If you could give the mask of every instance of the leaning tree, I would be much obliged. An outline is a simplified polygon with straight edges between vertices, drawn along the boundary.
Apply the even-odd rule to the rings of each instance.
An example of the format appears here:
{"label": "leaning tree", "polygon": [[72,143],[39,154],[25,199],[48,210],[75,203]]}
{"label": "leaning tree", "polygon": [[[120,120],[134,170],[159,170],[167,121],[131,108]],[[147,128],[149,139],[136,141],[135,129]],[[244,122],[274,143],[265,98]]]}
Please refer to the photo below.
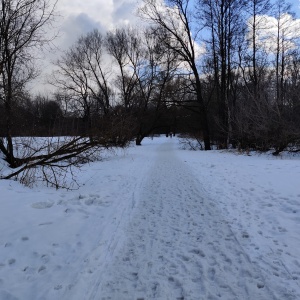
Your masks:
{"label": "leaning tree", "polygon": [[72,166],[80,164],[90,158],[100,148],[107,146],[107,141],[100,138],[91,139],[84,136],[69,136],[68,138],[50,137],[44,139],[24,138],[16,138],[14,129],[18,126],[15,111],[25,94],[27,84],[33,80],[38,74],[35,64],[36,56],[41,54],[44,47],[50,43],[55,35],[49,36],[53,30],[48,30],[55,18],[56,1],[48,0],[1,0],[0,13],[0,107],[4,109],[5,121],[5,129],[1,131],[0,142],[0,155],[7,163],[10,168],[11,172],[0,175],[2,179],[18,178],[25,183],[30,184],[39,179],[57,187],[64,186],[64,182],[59,180],[65,176]]}

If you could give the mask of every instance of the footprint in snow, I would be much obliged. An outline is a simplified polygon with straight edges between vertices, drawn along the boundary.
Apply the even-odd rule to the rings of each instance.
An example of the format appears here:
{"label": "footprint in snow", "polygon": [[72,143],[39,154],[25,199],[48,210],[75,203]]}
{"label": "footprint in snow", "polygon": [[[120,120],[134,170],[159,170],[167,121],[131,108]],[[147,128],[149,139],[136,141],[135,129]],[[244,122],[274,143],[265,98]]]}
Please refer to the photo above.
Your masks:
{"label": "footprint in snow", "polygon": [[8,262],[9,265],[13,265],[16,261],[13,257],[12,259],[9,259]]}
{"label": "footprint in snow", "polygon": [[47,263],[50,261],[50,256],[47,254],[43,254],[41,257],[41,261],[46,264]]}
{"label": "footprint in snow", "polygon": [[215,274],[216,272],[214,268],[209,268],[208,271],[208,276],[211,281],[214,281],[215,277]]}
{"label": "footprint in snow", "polygon": [[261,289],[264,288],[264,283],[259,282],[258,284],[257,282],[257,288]]}
{"label": "footprint in snow", "polygon": [[33,203],[31,206],[32,208],[39,209],[46,209],[51,208],[54,204],[54,202],[35,202],[37,203]]}
{"label": "footprint in snow", "polygon": [[47,273],[46,272],[46,266],[42,265],[38,270],[38,273],[43,274]]}
{"label": "footprint in snow", "polygon": [[190,258],[184,255],[178,255],[179,258],[185,262],[191,261],[190,260]]}
{"label": "footprint in snow", "polygon": [[58,290],[62,289],[62,285],[58,284],[60,285],[56,285],[54,288],[54,290]]}
{"label": "footprint in snow", "polygon": [[287,230],[287,229],[282,227],[278,227],[279,232],[283,233],[288,231]]}
{"label": "footprint in snow", "polygon": [[198,255],[202,257],[205,257],[205,254],[202,250],[198,249],[194,249],[190,251],[190,253]]}
{"label": "footprint in snow", "polygon": [[95,196],[94,196],[85,200],[84,203],[88,206],[103,206],[107,207],[111,204],[107,201],[103,201],[103,200],[99,198],[101,197],[99,195]]}
{"label": "footprint in snow", "polygon": [[242,235],[243,238],[249,238],[249,234],[247,232],[243,232]]}

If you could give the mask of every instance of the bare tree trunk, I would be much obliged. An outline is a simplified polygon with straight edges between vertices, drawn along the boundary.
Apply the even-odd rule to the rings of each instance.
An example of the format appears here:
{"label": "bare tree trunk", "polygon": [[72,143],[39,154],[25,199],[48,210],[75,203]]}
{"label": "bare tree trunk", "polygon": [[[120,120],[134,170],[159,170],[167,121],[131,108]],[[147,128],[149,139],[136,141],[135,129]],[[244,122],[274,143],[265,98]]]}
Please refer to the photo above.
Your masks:
{"label": "bare tree trunk", "polygon": [[0,91],[6,115],[6,137],[7,145],[4,144],[2,139],[0,149],[4,154],[6,160],[12,168],[18,167],[20,162],[15,156],[12,136],[13,124],[16,121],[13,114],[14,104],[17,100],[18,93],[20,94],[24,87],[24,84],[34,78],[35,74],[31,64],[34,59],[30,49],[39,47],[48,42],[45,38],[44,26],[52,21],[54,15],[53,11],[55,7],[55,1],[53,5],[49,4],[48,0],[34,0],[30,1],[18,0],[2,0],[0,11],[0,46],[1,68],[1,78],[2,82]]}
{"label": "bare tree trunk", "polygon": [[[197,55],[195,49],[195,42],[192,36],[192,25],[194,20],[194,16],[190,10],[191,8],[191,0],[175,0],[169,1],[170,6],[169,7],[173,12],[169,14],[165,14],[159,9],[160,5],[152,0],[144,0],[144,5],[140,10],[141,16],[155,23],[159,28],[158,33],[161,33],[161,43],[176,54],[180,60],[186,62],[189,66],[193,74],[196,81],[195,86],[196,99],[201,111],[200,116],[201,129],[203,133],[203,137],[205,146],[205,150],[210,150],[210,140],[209,127],[206,107],[203,99],[201,83],[198,69],[197,68]],[[173,5],[176,9],[172,10]],[[178,26],[178,21],[180,22],[180,26]]]}

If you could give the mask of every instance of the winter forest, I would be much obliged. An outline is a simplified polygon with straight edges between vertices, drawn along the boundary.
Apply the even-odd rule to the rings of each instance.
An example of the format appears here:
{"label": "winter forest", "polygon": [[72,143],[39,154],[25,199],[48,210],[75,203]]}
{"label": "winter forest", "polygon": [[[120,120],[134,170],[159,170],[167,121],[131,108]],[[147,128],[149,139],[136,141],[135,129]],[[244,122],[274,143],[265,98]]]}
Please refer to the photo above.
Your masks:
{"label": "winter forest", "polygon": [[[53,70],[46,82],[52,86],[53,93],[33,95],[28,88],[40,74],[36,63],[39,53],[44,53],[55,37],[46,31],[56,22],[55,4],[48,0],[9,0],[1,2],[1,50],[0,151],[10,167],[19,169],[6,177],[15,176],[29,168],[39,166],[53,168],[59,162],[73,158],[75,163],[85,151],[94,151],[97,147],[124,146],[134,139],[139,146],[144,137],[159,133],[181,133],[196,139],[201,149],[210,150],[213,146],[223,150],[229,147],[245,150],[272,151],[276,155],[286,149],[299,151],[300,117],[299,90],[300,54],[299,50],[300,22],[293,14],[287,1],[253,0],[249,1],[233,0],[199,0],[195,1],[185,0],[164,1],[158,0],[144,0],[135,13],[140,17],[140,26],[116,28],[105,34],[96,29],[78,38],[77,42],[53,61]],[[20,141],[19,147],[12,141],[16,137],[41,136],[53,138],[42,145]],[[53,137],[68,136],[67,141],[58,142]]]}
{"label": "winter forest", "polygon": [[300,15],[300,1],[274,0],[39,0],[0,0],[0,286],[0,300],[296,300],[300,299],[300,74]]}

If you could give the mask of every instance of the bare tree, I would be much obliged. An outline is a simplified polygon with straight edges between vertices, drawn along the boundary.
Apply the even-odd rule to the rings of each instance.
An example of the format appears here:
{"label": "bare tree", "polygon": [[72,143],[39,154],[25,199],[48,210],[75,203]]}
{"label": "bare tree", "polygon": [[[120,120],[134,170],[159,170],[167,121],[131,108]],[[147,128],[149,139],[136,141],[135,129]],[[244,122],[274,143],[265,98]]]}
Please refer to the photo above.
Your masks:
{"label": "bare tree", "polygon": [[129,55],[137,81],[138,102],[137,109],[137,121],[136,144],[140,145],[143,139],[157,128],[169,125],[161,122],[163,117],[171,112],[168,96],[168,89],[170,88],[172,80],[178,68],[177,54],[169,48],[162,44],[159,36],[155,35],[156,30],[152,28],[143,32],[142,40],[144,45],[142,60],[143,64],[134,61],[134,55]]}
{"label": "bare tree", "polygon": [[167,108],[165,96],[165,92],[168,84],[173,77],[177,66],[176,61],[176,57],[170,49],[163,46],[158,38],[151,29],[140,30],[131,28],[128,28],[109,33],[107,37],[107,44],[108,50],[117,63],[119,71],[116,82],[119,90],[120,102],[123,106],[128,117],[134,120],[135,125],[133,129],[133,133],[136,138],[136,144],[140,146],[144,137],[148,135],[159,126],[161,126],[160,121],[163,113]]}
{"label": "bare tree", "polygon": [[34,0],[30,1],[24,0],[1,0],[0,17],[0,63],[1,69],[0,76],[1,80],[0,87],[0,101],[4,106],[6,117],[6,128],[5,137],[0,138],[0,150],[5,156],[5,158],[11,167],[17,167],[21,162],[14,156],[14,147],[12,139],[12,128],[15,121],[13,114],[13,109],[18,97],[28,82],[36,76],[36,71],[33,64],[34,60],[33,50],[44,45],[49,42],[46,32],[46,26],[53,21],[55,4],[50,4],[49,0]]}
{"label": "bare tree", "polygon": [[67,103],[69,111],[78,112],[85,124],[85,131],[79,131],[79,134],[84,134],[89,136],[91,140],[97,138],[97,136],[105,137],[114,143],[122,145],[127,144],[129,138],[128,129],[126,127],[128,123],[122,110],[120,107],[115,108],[115,94],[112,88],[113,74],[111,67],[111,59],[106,51],[107,42],[98,30],[93,31],[79,38],[77,42],[57,61],[56,66],[59,68],[55,71],[53,84],[58,87],[63,94],[68,95],[66,105]]}
{"label": "bare tree", "polygon": [[241,144],[251,145],[262,150],[275,149],[274,155],[282,151],[290,144],[294,143],[299,137],[297,126],[297,120],[293,103],[294,86],[297,87],[297,75],[298,69],[296,52],[297,44],[297,23],[288,12],[289,6],[286,1],[277,1],[273,7],[273,16],[267,16],[266,13],[270,9],[269,1],[250,1],[251,12],[258,14],[250,17],[248,24],[249,28],[248,35],[247,53],[241,66],[243,77],[244,88],[241,87],[242,97],[240,100],[237,134],[239,137]]}
{"label": "bare tree", "polygon": [[[37,71],[34,65],[36,54],[53,39],[48,37],[47,26],[53,22],[56,2],[48,0],[1,0],[0,19],[0,106],[5,112],[5,132],[0,138],[0,150],[10,167],[14,169],[10,174],[2,174],[1,178],[7,179],[12,178],[24,179],[24,183],[32,182],[29,178],[34,178],[37,170],[39,178],[57,187],[61,186],[60,179],[65,176],[72,166],[78,165],[92,158],[94,153],[98,153],[99,149],[112,144],[102,137],[93,140],[80,136],[71,136],[67,138],[55,138],[51,137],[40,140],[21,138],[16,138],[14,130],[16,119],[16,109],[24,99],[26,92],[26,84],[36,77]],[[90,74],[96,71],[97,65],[97,60],[87,62]],[[94,47],[98,50],[92,35],[88,42],[92,45],[89,49]],[[95,92],[94,97],[99,96]],[[106,102],[105,108],[109,107]]]}
{"label": "bare tree", "polygon": [[271,37],[275,46],[273,50],[275,57],[274,61],[276,82],[276,97],[278,106],[281,107],[284,105],[284,100],[285,96],[284,85],[286,70],[289,60],[291,54],[295,48],[295,36],[292,32],[298,28],[293,28],[292,23],[292,17],[289,13],[291,5],[284,0],[277,0],[273,8],[274,12],[274,24],[272,24],[276,32]]}
{"label": "bare tree", "polygon": [[216,134],[220,144],[225,148],[232,139],[232,129],[234,117],[235,97],[235,74],[237,67],[237,57],[238,49],[244,37],[245,31],[245,22],[243,21],[244,9],[246,5],[246,1],[236,0],[198,0],[199,21],[208,29],[209,37],[206,44],[208,45],[206,55],[208,62],[211,66],[212,72],[212,78],[214,83],[212,92],[215,111],[215,122],[218,128]]}
{"label": "bare tree", "polygon": [[[259,97],[260,82],[265,78],[266,59],[267,61],[266,54],[267,55],[263,48],[259,39],[259,32],[267,27],[266,15],[270,12],[271,7],[270,0],[252,0],[248,1],[247,10],[249,16],[247,24],[247,35],[246,42],[247,51],[244,56],[246,69],[244,68],[242,69],[244,77],[245,83],[248,87],[248,91],[253,95],[254,99],[260,98]],[[247,81],[246,75],[249,79]]]}
{"label": "bare tree", "polygon": [[[105,69],[105,65],[103,62],[104,50],[104,40],[102,35],[97,29],[86,35],[79,38],[77,42],[56,62],[57,70],[54,74],[54,81],[51,82],[66,94],[67,92],[73,101],[73,109],[79,111],[87,125],[87,130],[91,132],[92,126],[92,114],[106,115],[110,112],[112,92],[108,82],[109,72]],[[92,111],[98,108],[98,112]]]}
{"label": "bare tree", "polygon": [[[249,0],[244,7],[245,28],[243,41],[238,46],[238,69],[237,74],[238,78],[237,83],[237,92],[239,96],[236,102],[235,109],[235,117],[233,121],[233,136],[239,148],[246,148],[250,145],[254,145],[258,141],[258,137],[265,127],[264,122],[270,117],[268,104],[269,100],[267,93],[268,89],[268,73],[270,69],[268,52],[261,42],[261,31],[267,29],[267,14],[270,10],[271,6],[269,0]],[[257,147],[261,149],[265,147],[262,143],[258,143]]]}
{"label": "bare tree", "polygon": [[129,110],[132,103],[132,100],[137,81],[136,78],[135,73],[131,71],[130,65],[130,61],[128,56],[129,46],[129,40],[130,30],[124,28],[122,29],[118,29],[114,32],[108,32],[106,40],[106,46],[109,54],[114,58],[117,63],[119,70],[119,74],[117,77],[116,82],[119,88],[120,93],[119,94],[121,102],[127,112]]}
{"label": "bare tree", "polygon": [[72,172],[74,167],[79,167],[84,163],[98,158],[99,152],[104,147],[104,141],[90,141],[90,139],[78,136],[79,137],[55,137],[45,138],[23,137],[14,140],[14,143],[17,147],[19,167],[7,174],[0,177],[2,179],[7,179],[16,178],[26,185],[31,186],[38,180],[42,181],[56,188],[68,188],[71,186],[64,181],[68,172],[74,181],[75,178]]}
{"label": "bare tree", "polygon": [[208,115],[207,106],[203,94],[199,69],[197,64],[199,55],[199,46],[196,41],[199,39],[199,31],[195,26],[197,23],[195,15],[192,11],[192,1],[188,0],[172,0],[168,1],[165,7],[162,2],[157,0],[143,0],[144,4],[139,13],[146,19],[150,21],[158,27],[157,33],[161,38],[161,43],[176,53],[181,61],[184,63],[190,72],[191,83],[195,92],[196,98],[199,108],[199,117],[205,146],[205,150],[210,150],[210,134],[208,120]]}

